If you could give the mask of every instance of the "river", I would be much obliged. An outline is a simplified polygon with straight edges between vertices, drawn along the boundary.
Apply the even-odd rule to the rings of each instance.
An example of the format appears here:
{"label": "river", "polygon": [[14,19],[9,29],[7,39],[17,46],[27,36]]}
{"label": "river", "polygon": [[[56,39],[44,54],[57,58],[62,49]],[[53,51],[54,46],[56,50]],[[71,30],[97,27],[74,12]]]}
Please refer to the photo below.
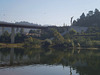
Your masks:
{"label": "river", "polygon": [[100,50],[82,50],[66,49],[62,49],[56,50],[51,48],[47,49],[43,49],[27,48],[0,48],[0,75],[100,75]]}

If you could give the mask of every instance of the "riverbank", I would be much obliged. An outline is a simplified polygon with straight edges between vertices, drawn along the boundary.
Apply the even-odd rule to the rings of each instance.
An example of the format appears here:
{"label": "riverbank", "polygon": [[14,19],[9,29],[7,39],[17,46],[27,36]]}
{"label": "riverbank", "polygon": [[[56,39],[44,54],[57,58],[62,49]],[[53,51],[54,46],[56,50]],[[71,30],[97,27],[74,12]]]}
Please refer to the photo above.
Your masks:
{"label": "riverbank", "polygon": [[13,44],[7,43],[0,43],[0,48],[5,47],[11,48],[14,47],[14,48],[17,47],[22,47],[23,45],[23,43],[17,43]]}
{"label": "riverbank", "polygon": [[92,47],[86,48],[82,47],[78,47],[75,49],[86,50],[84,49],[89,50],[96,50],[100,49],[100,48]]}
{"label": "riverbank", "polygon": [[[17,43],[13,44],[7,43],[0,43],[0,48],[6,48],[4,47],[11,48],[18,48],[25,47],[24,44],[25,43]],[[74,47],[74,49],[78,49],[83,50],[87,49],[88,50],[96,50],[100,49],[100,48],[91,47],[87,48],[81,47]],[[30,47],[34,48],[41,48],[41,46],[37,45],[35,45]],[[55,49],[57,49],[56,47]],[[61,48],[61,47],[60,46],[60,48]],[[71,47],[71,49],[72,49],[72,48]]]}

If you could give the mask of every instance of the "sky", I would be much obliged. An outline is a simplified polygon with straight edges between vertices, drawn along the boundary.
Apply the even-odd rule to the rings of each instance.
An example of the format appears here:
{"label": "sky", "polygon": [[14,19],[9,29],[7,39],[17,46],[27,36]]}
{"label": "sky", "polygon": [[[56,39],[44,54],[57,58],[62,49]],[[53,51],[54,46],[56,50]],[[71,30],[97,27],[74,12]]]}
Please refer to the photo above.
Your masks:
{"label": "sky", "polygon": [[84,12],[86,14],[89,12],[87,11],[93,10],[94,12],[95,8],[96,8],[100,10],[100,0],[0,0],[0,21],[13,22],[27,21],[31,23],[35,23],[45,25],[52,25],[63,26],[64,23],[68,25],[70,25],[70,20],[73,15],[75,17],[72,19],[76,19],[75,20],[80,17],[80,15]]}

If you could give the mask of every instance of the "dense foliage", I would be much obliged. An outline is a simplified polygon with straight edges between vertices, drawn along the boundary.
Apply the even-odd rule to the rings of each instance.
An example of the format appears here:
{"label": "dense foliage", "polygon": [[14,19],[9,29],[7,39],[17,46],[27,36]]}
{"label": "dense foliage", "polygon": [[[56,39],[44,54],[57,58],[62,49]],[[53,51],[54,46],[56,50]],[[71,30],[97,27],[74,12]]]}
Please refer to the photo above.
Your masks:
{"label": "dense foliage", "polygon": [[79,16],[81,17],[76,20],[74,20],[72,25],[75,26],[84,26],[89,27],[96,26],[100,27],[100,11],[97,9],[94,10],[96,11],[90,11],[85,15],[83,12],[81,16]]}

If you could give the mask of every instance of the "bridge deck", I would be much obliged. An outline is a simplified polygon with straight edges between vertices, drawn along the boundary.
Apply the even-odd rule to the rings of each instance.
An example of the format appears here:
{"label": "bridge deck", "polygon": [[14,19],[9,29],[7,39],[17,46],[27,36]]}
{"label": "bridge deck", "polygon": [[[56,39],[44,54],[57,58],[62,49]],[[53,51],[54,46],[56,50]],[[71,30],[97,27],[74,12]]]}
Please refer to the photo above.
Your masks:
{"label": "bridge deck", "polygon": [[43,26],[30,25],[21,24],[9,23],[0,23],[0,27],[9,27],[22,28],[27,28],[40,29],[44,29],[49,27]]}

